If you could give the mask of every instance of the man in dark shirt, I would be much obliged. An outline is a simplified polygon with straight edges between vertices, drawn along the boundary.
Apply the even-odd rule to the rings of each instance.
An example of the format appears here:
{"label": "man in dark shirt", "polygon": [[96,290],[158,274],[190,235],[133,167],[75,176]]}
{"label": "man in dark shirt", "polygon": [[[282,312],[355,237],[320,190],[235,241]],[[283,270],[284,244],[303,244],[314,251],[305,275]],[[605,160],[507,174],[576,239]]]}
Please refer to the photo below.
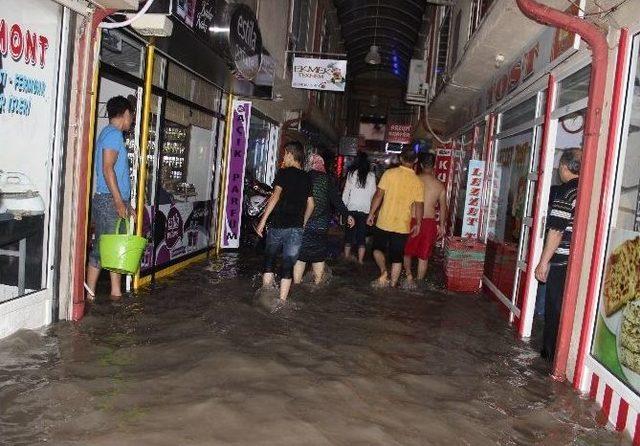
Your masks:
{"label": "man in dark shirt", "polygon": [[541,258],[535,272],[536,279],[547,284],[545,307],[545,323],[544,327],[542,356],[549,361],[553,360],[556,348],[556,343],[562,305],[564,288],[572,234],[582,152],[580,148],[571,148],[565,150],[560,159],[558,171],[562,184],[556,191],[556,197],[548,213],[547,225],[548,231]]}
{"label": "man in dark shirt", "polygon": [[294,265],[297,260],[302,240],[303,229],[314,208],[310,176],[302,168],[304,161],[304,147],[298,142],[289,142],[285,147],[285,154],[283,160],[283,168],[279,170],[274,181],[274,190],[267,204],[265,211],[259,224],[256,229],[257,234],[262,237],[267,221],[269,222],[266,243],[263,282],[263,287],[272,286],[274,278],[274,267],[277,254],[282,249],[283,254],[280,290],[280,299],[284,301],[288,296],[291,285]]}

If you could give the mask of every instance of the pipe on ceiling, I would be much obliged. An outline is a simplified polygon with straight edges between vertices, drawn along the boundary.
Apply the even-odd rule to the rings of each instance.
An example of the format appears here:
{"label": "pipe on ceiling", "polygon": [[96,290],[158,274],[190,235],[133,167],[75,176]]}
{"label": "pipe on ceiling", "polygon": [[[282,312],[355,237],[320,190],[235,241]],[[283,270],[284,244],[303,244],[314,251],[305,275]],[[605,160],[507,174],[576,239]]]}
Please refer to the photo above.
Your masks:
{"label": "pipe on ceiling", "polygon": [[592,52],[592,64],[584,131],[583,150],[580,177],[573,226],[573,235],[571,245],[571,254],[568,265],[552,376],[558,380],[564,380],[566,376],[568,358],[578,294],[582,262],[584,257],[591,193],[595,178],[598,144],[600,137],[607,76],[608,54],[608,47],[605,34],[595,25],[575,16],[539,3],[535,0],[516,0],[519,8],[525,16],[541,24],[559,28],[579,35],[589,46]]}

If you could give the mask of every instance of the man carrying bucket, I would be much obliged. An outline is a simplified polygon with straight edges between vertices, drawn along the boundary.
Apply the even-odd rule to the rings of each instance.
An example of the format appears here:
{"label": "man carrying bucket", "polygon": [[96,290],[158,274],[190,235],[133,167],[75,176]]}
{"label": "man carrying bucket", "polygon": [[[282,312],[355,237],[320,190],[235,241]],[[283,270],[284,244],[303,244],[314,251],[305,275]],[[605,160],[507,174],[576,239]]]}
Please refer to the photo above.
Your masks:
{"label": "man carrying bucket", "polygon": [[[91,207],[92,218],[95,228],[95,241],[89,257],[85,287],[87,292],[87,300],[93,301],[98,278],[101,270],[99,246],[98,240],[102,234],[110,234],[114,232],[117,220],[121,217],[125,219],[133,212],[129,204],[131,191],[129,165],[123,133],[130,129],[132,122],[133,107],[129,100],[122,96],[117,96],[110,99],[106,105],[109,123],[101,132],[97,140],[95,152],[95,190]],[[111,284],[111,300],[116,301],[122,297],[121,282],[121,274],[110,272]]]}

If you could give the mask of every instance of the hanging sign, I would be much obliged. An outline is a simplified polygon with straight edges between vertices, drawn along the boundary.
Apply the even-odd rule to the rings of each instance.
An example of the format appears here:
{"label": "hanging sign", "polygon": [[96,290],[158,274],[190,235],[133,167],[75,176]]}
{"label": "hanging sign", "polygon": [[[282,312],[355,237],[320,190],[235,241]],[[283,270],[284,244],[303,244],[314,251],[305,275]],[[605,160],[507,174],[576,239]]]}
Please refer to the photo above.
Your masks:
{"label": "hanging sign", "polygon": [[484,176],[485,162],[481,160],[470,160],[469,164],[466,193],[465,198],[465,205],[463,217],[462,236],[467,237],[477,238],[480,226],[480,212],[482,199],[482,193]]}
{"label": "hanging sign", "polygon": [[321,59],[308,58],[300,57],[294,57],[292,72],[292,87],[295,88],[344,92],[346,83],[347,64],[347,60]]}
{"label": "hanging sign", "polygon": [[436,153],[434,172],[436,178],[444,184],[447,185],[451,170],[452,160],[452,148],[437,148]]}
{"label": "hanging sign", "polygon": [[412,140],[412,124],[406,124],[392,123],[387,126],[387,134],[386,141],[389,143],[406,144],[410,144]]}
{"label": "hanging sign", "polygon": [[250,101],[234,100],[233,104],[231,136],[229,140],[227,172],[226,179],[226,197],[224,209],[224,222],[221,248],[238,248],[241,224],[244,178],[248,142],[249,124],[251,116],[251,108],[252,104]]}

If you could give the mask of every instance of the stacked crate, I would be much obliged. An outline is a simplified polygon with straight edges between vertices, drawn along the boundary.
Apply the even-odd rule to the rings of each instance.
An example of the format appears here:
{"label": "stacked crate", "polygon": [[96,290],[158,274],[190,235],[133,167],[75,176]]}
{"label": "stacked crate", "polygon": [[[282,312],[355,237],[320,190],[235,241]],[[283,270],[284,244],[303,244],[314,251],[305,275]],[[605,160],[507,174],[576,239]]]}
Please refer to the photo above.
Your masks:
{"label": "stacked crate", "polygon": [[444,268],[446,279],[446,286],[449,291],[471,293],[475,293],[479,291],[484,270],[485,250],[485,244],[473,239],[458,237],[450,237],[445,240],[444,259]]}

